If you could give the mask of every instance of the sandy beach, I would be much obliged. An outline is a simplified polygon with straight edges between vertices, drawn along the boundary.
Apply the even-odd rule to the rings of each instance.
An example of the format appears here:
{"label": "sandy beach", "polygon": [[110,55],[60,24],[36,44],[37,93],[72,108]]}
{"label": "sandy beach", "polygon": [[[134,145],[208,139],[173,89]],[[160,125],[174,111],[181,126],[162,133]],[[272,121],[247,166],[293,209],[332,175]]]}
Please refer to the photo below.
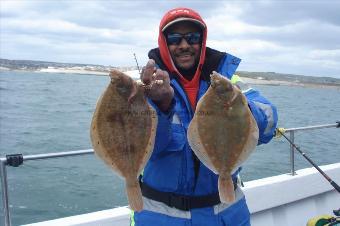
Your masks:
{"label": "sandy beach", "polygon": [[109,73],[110,72],[100,71],[96,71],[88,70],[73,68],[43,68],[36,71],[37,72],[53,73],[57,73],[74,74],[83,74],[100,75],[108,75]]}

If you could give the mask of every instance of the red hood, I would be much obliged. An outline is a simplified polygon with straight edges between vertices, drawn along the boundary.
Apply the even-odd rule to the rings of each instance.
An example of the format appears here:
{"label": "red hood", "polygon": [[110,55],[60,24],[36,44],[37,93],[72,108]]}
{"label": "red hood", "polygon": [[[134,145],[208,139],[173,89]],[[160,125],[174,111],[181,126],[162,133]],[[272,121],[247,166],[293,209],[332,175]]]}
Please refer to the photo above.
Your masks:
{"label": "red hood", "polygon": [[188,18],[188,20],[195,21],[205,28],[203,28],[203,36],[201,48],[201,53],[199,63],[195,75],[200,74],[205,58],[206,45],[207,33],[207,27],[205,23],[199,14],[193,10],[188,8],[176,8],[167,12],[162,19],[160,23],[159,30],[158,42],[160,53],[162,60],[171,73],[175,73],[181,76],[174,64],[172,60],[171,56],[167,47],[166,39],[163,33],[163,29],[170,23],[179,18]]}

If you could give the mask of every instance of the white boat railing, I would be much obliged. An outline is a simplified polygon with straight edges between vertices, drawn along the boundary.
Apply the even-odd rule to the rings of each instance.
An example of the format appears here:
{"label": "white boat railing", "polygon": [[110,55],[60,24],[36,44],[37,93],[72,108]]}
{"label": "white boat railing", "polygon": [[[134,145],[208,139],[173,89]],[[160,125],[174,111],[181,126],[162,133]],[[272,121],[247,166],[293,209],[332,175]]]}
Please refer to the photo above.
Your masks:
{"label": "white boat railing", "polygon": [[[330,124],[326,124],[313,126],[300,127],[284,129],[281,130],[285,133],[289,132],[290,136],[290,141],[291,139],[292,143],[295,143],[295,132],[300,131],[311,130],[327,128],[340,128],[340,122],[335,122],[337,123]],[[295,172],[295,160],[294,153],[295,155],[294,148],[294,147],[291,143],[290,146],[290,164],[291,168],[290,172],[293,177],[296,173]],[[281,129],[280,127],[279,129]]]}
{"label": "white boat railing", "polygon": [[[7,172],[6,167],[8,166],[17,167],[21,165],[24,161],[48,159],[52,158],[67,157],[83,155],[92,154],[94,153],[93,149],[86,149],[88,150],[83,150],[63,152],[40,154],[29,155],[15,154],[6,155],[5,157],[0,157],[0,171],[2,194],[3,208],[4,222],[5,226],[11,226],[11,221],[9,205],[8,185],[7,176]],[[327,128],[340,128],[340,122],[335,122],[337,123],[312,126],[301,127],[284,129],[285,128],[279,128],[280,131],[286,133],[290,132],[290,140],[294,143],[295,132],[300,131],[320,129]],[[296,173],[295,172],[294,149],[293,145],[290,145],[290,156],[291,174],[293,177]]]}

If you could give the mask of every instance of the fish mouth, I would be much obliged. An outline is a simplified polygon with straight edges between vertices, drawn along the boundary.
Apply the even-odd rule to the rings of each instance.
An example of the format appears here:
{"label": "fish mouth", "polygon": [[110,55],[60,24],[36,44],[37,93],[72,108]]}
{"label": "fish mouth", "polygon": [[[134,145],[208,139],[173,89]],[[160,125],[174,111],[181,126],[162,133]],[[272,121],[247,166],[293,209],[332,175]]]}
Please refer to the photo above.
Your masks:
{"label": "fish mouth", "polygon": [[213,71],[211,75],[210,73],[210,77],[211,87],[214,88],[220,83],[219,78],[220,77],[216,71]]}
{"label": "fish mouth", "polygon": [[111,70],[109,74],[110,80],[111,78],[111,83],[113,84],[117,84],[120,80],[120,72],[116,70]]}

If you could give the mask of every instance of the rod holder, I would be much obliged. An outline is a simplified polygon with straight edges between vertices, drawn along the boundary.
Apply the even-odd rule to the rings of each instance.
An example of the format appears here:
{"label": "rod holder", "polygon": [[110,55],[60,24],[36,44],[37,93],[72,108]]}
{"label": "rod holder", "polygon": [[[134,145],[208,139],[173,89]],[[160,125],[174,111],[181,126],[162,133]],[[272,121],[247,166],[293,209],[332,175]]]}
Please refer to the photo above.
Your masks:
{"label": "rod holder", "polygon": [[8,154],[10,155],[6,155],[7,165],[14,167],[17,167],[23,164],[23,155],[21,154]]}

